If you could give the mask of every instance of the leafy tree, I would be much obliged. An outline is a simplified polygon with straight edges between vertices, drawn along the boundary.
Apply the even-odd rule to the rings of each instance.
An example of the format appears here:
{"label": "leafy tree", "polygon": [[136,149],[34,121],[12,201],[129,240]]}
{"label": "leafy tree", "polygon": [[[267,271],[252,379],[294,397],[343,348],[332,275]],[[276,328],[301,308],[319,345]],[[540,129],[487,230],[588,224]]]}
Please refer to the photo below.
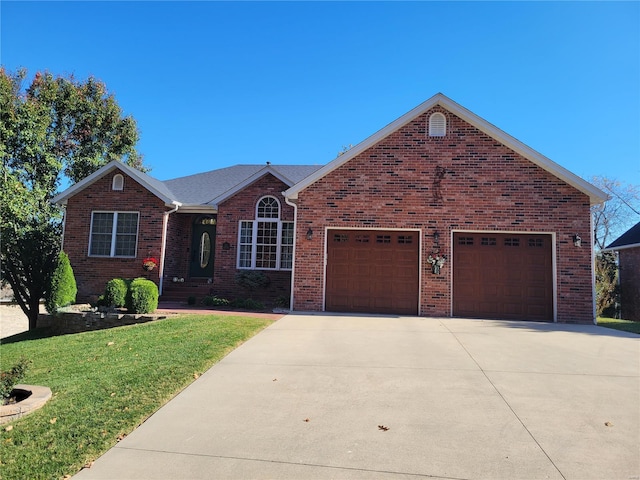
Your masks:
{"label": "leafy tree", "polygon": [[81,83],[72,77],[55,77],[49,73],[37,73],[28,87],[24,89],[22,84],[27,75],[25,69],[12,74],[0,67],[0,155],[2,162],[0,173],[2,184],[0,191],[0,224],[2,280],[10,283],[16,300],[29,319],[29,329],[36,327],[40,299],[45,295],[56,263],[60,245],[62,212],[49,202],[63,183],[75,183],[112,160],[119,160],[144,171],[142,159],[135,149],[138,137],[135,121],[130,117],[124,117],[113,95],[108,93],[104,84],[93,77]]}
{"label": "leafy tree", "polygon": [[607,246],[618,236],[637,222],[640,218],[640,187],[628,184],[602,176],[592,178],[592,183],[610,195],[610,199],[603,204],[592,207],[595,249],[596,247],[595,264],[596,290],[596,311],[599,316],[615,316],[619,294],[617,256],[616,252],[603,252],[602,250]]}

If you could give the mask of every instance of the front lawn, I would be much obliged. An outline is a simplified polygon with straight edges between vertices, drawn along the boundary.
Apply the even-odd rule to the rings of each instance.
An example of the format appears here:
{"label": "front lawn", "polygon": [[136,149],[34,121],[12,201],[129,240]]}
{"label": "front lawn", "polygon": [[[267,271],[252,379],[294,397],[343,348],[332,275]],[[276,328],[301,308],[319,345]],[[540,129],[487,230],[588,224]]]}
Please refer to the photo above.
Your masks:
{"label": "front lawn", "polygon": [[609,318],[602,317],[598,317],[597,322],[598,326],[615,329],[619,330],[633,333],[640,334],[640,322],[636,322],[624,320]]}
{"label": "front lawn", "polygon": [[0,370],[7,370],[22,356],[33,361],[22,383],[47,386],[53,391],[53,397],[43,408],[19,420],[0,426],[0,479],[54,479],[77,473],[85,464],[94,460],[110,448],[201,374],[241,343],[270,324],[272,320],[248,317],[213,315],[190,315],[137,325],[42,339],[38,331],[25,333],[0,346]]}

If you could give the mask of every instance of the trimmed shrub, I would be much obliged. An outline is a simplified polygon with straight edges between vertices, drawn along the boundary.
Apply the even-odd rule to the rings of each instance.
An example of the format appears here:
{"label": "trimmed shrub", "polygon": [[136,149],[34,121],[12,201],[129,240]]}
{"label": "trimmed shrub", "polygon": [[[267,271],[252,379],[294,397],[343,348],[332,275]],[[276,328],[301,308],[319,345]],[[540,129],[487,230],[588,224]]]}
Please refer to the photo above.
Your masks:
{"label": "trimmed shrub", "polygon": [[206,306],[226,306],[230,304],[229,300],[215,296],[206,296],[202,301],[202,303]]}
{"label": "trimmed shrub", "polygon": [[157,285],[150,280],[143,278],[137,278],[132,280],[129,289],[127,308],[131,313],[142,314],[151,313],[157,310],[159,293]]}
{"label": "trimmed shrub", "polygon": [[70,305],[76,301],[77,287],[73,271],[67,254],[61,251],[58,256],[55,268],[50,281],[48,289],[45,296],[45,305],[46,309],[49,314],[55,314],[60,308]]}
{"label": "trimmed shrub", "polygon": [[247,299],[238,298],[229,303],[232,307],[250,310],[264,310],[265,308],[264,304],[251,298]]}
{"label": "trimmed shrub", "polygon": [[195,305],[197,301],[196,297],[194,296],[189,296],[187,300],[187,304],[190,305]]}
{"label": "trimmed shrub", "polygon": [[253,292],[254,291],[259,288],[268,286],[270,283],[270,278],[260,271],[241,271],[235,274],[235,282],[239,285]]}
{"label": "trimmed shrub", "polygon": [[15,385],[19,383],[24,376],[28,367],[31,362],[22,356],[15,365],[8,370],[0,372],[0,405],[4,404],[4,401],[10,397]]}
{"label": "trimmed shrub", "polygon": [[127,297],[130,281],[120,278],[115,278],[106,283],[104,297],[104,302],[106,306],[119,308],[124,307],[127,303]]}

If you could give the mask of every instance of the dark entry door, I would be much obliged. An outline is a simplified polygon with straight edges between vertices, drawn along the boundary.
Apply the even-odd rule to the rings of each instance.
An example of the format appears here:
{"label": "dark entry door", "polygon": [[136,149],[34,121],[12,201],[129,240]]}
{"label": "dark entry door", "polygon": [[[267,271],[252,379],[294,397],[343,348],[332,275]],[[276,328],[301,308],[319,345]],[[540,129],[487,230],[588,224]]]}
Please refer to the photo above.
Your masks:
{"label": "dark entry door", "polygon": [[216,222],[215,218],[210,217],[198,218],[194,223],[193,227],[190,269],[190,277],[213,277],[215,236],[216,232]]}

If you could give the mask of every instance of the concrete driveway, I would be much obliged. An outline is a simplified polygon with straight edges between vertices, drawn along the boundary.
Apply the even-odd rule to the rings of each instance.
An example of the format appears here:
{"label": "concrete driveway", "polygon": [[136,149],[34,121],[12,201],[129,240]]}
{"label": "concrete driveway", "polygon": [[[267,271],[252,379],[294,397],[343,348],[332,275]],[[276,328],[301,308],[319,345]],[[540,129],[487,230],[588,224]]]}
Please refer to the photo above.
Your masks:
{"label": "concrete driveway", "polygon": [[227,356],[100,459],[75,477],[79,479],[267,479],[424,479],[640,479],[640,337],[600,327],[483,320],[294,314],[286,316]]}

